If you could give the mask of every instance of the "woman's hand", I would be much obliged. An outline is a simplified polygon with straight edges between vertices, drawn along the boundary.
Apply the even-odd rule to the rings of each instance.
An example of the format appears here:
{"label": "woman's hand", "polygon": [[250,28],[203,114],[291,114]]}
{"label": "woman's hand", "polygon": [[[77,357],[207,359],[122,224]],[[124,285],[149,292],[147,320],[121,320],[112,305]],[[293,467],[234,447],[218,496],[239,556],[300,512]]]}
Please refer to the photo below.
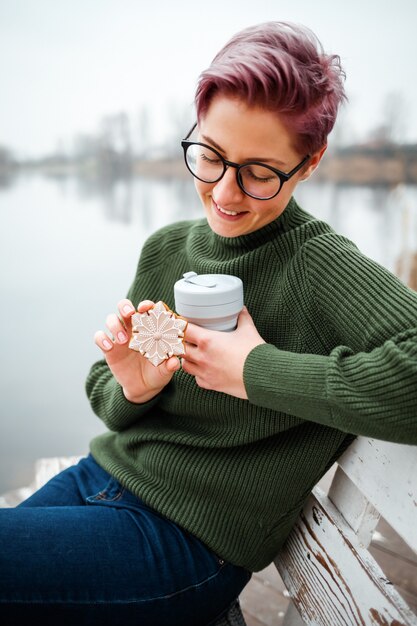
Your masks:
{"label": "woman's hand", "polygon": [[[96,345],[101,349],[109,367],[115,378],[122,387],[125,397],[133,403],[143,403],[149,400],[159,393],[171,379],[175,371],[180,368],[180,363],[177,357],[170,358],[157,367],[153,365],[143,356],[139,353],[130,349],[129,344],[132,330],[131,317],[136,311],[130,300],[124,299],[118,303],[119,314],[109,314],[106,320],[106,326],[111,334],[111,338],[103,331],[98,331],[94,337]],[[153,307],[153,302],[147,300],[141,302],[136,310],[142,314]]]}
{"label": "woman's hand", "polygon": [[243,380],[243,371],[245,360],[253,348],[265,342],[259,334],[245,306],[238,319],[238,325],[235,331],[229,332],[223,332],[208,330],[193,324],[188,325],[185,333],[186,347],[186,353],[182,360],[182,366],[183,370],[194,376],[198,386],[203,388],[226,393],[239,398],[248,399]]}

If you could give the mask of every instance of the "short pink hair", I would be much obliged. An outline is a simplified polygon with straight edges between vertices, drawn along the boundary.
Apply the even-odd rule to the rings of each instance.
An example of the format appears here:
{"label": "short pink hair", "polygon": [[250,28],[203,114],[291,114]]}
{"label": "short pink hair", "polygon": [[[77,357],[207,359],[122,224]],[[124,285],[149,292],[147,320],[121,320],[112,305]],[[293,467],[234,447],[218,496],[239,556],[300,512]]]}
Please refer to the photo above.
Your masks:
{"label": "short pink hair", "polygon": [[287,22],[268,22],[244,29],[235,35],[217,54],[209,67],[200,75],[195,98],[198,120],[204,117],[214,96],[220,94],[237,98],[252,106],[258,106],[277,113],[289,130],[297,136],[296,147],[301,153],[312,154],[327,144],[327,137],[334,125],[340,104],[345,100],[344,83],[345,74],[341,66],[339,56],[325,54],[321,43],[312,31],[305,27]]}

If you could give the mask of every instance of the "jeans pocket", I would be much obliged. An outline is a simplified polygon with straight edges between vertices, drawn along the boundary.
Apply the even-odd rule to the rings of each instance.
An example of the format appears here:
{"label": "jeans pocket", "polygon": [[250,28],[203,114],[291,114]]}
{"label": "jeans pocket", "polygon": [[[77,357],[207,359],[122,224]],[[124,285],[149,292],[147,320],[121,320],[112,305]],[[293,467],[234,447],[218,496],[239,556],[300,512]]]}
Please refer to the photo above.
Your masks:
{"label": "jeans pocket", "polygon": [[98,503],[112,503],[119,502],[122,498],[125,490],[115,478],[111,478],[104,487],[97,493],[93,495],[86,497],[86,502],[91,504]]}

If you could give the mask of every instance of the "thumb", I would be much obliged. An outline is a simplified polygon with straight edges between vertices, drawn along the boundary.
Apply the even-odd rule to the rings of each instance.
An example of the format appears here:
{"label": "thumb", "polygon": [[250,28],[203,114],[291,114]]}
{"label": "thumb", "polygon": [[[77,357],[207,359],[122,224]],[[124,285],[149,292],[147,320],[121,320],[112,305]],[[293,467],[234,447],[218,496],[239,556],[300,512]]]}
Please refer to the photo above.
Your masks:
{"label": "thumb", "polygon": [[254,323],[252,317],[249,312],[245,305],[240,314],[239,314],[237,327],[240,329],[244,328],[250,325],[254,327]]}
{"label": "thumb", "polygon": [[181,366],[179,359],[175,356],[168,359],[162,363],[158,368],[161,375],[165,378],[170,379],[172,376]]}

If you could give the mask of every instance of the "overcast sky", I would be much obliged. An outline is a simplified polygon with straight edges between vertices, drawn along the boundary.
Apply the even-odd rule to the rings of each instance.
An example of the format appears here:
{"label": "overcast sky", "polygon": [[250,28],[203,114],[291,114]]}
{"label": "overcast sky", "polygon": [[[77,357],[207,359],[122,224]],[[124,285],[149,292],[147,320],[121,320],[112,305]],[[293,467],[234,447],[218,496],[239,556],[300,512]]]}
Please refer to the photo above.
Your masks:
{"label": "overcast sky", "polygon": [[417,142],[417,86],[415,65],[417,57],[417,0],[352,0],[341,2],[334,0],[299,0],[295,2],[272,0],[0,0],[0,145],[8,146],[19,156],[35,156],[54,150],[59,141],[68,148],[77,132],[94,133],[105,115],[125,111],[136,120],[143,105],[151,106],[151,136],[165,133],[169,123],[166,111],[191,105],[198,75],[210,62],[213,56],[232,35],[243,27],[268,20],[288,20],[308,25],[320,38],[326,51],[340,54],[347,74],[346,87],[350,100],[343,117],[343,133],[354,140],[362,140],[370,128],[383,121],[384,101],[389,93],[402,94],[403,139]]}

